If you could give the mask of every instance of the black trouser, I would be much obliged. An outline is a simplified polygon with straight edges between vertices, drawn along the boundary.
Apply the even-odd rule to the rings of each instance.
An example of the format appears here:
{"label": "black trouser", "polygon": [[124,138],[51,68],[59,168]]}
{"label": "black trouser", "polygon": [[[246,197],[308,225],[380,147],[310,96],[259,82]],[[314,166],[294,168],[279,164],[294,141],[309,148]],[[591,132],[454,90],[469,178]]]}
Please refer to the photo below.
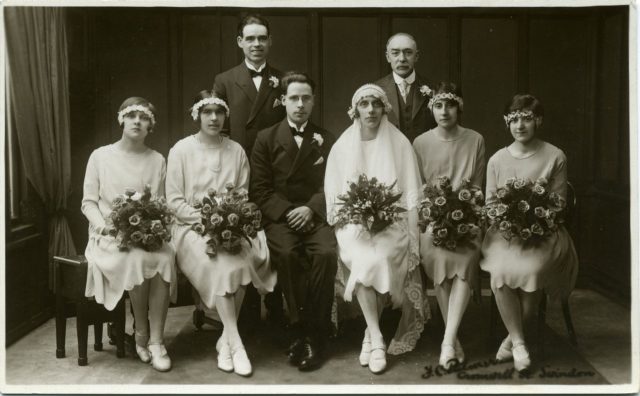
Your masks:
{"label": "black trouser", "polygon": [[305,329],[306,334],[314,333],[323,339],[329,335],[331,310],[334,294],[334,284],[337,267],[336,241],[333,229],[326,224],[320,224],[307,233],[299,233],[289,228],[287,224],[283,222],[266,224],[265,229],[269,248],[271,253],[272,263],[276,263],[278,274],[278,282],[282,288],[289,310],[291,324],[299,328]]}

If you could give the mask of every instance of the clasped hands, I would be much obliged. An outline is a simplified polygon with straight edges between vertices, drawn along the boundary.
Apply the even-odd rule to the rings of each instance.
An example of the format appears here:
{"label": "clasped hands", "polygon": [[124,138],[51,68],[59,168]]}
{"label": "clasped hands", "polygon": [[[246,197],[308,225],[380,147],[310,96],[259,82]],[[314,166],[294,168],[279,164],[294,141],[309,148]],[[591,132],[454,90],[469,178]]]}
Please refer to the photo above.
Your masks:
{"label": "clasped hands", "polygon": [[313,210],[306,206],[301,206],[290,210],[286,213],[285,217],[289,227],[294,230],[305,233],[311,230],[315,225],[313,221]]}

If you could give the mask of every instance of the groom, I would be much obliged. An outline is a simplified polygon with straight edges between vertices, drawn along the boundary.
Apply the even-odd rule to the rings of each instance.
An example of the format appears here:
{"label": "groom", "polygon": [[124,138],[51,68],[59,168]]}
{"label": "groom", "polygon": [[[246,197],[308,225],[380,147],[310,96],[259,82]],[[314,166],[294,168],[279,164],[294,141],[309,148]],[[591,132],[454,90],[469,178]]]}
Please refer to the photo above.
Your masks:
{"label": "groom", "polygon": [[376,82],[385,92],[392,106],[392,111],[388,116],[389,121],[402,131],[411,143],[420,134],[436,126],[433,116],[427,105],[430,98],[427,90],[436,87],[429,87],[424,79],[416,74],[414,66],[418,59],[419,53],[415,39],[407,33],[396,33],[388,39],[386,49],[386,58],[392,69],[392,73],[382,78]]}
{"label": "groom", "polygon": [[281,87],[283,92],[282,101],[286,109],[286,118],[281,122],[258,133],[251,157],[251,171],[250,193],[252,201],[258,204],[263,214],[264,226],[270,251],[278,272],[278,281],[283,290],[289,311],[292,334],[292,341],[288,350],[289,361],[303,371],[314,370],[322,364],[324,350],[330,331],[330,317],[334,291],[333,286],[337,267],[336,242],[333,230],[326,222],[326,209],[323,185],[327,157],[335,139],[332,134],[309,122],[314,103],[314,83],[305,73],[289,72],[282,78]]}
{"label": "groom", "polygon": [[[230,113],[225,126],[230,133],[230,138],[242,146],[249,158],[258,131],[281,121],[285,115],[280,99],[279,81],[283,73],[267,64],[267,58],[272,44],[268,21],[259,15],[251,14],[242,18],[238,25],[237,45],[243,50],[245,59],[242,63],[216,76],[213,89],[229,105]],[[239,320],[241,326],[249,331],[255,329],[260,321],[260,298],[253,285],[248,285]],[[277,284],[273,292],[265,296],[268,323],[281,331],[284,319],[281,287]]]}

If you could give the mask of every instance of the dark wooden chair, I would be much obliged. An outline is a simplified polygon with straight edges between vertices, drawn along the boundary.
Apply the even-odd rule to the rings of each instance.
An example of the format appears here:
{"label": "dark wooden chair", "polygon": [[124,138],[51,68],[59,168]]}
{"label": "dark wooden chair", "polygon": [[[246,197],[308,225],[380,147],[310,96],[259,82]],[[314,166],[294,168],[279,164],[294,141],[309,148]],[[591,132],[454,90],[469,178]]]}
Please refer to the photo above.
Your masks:
{"label": "dark wooden chair", "polygon": [[87,353],[88,331],[88,325],[94,325],[94,351],[103,351],[102,337],[104,322],[114,322],[114,334],[116,341],[116,355],[119,359],[125,356],[124,340],[125,326],[125,297],[121,298],[113,311],[106,310],[103,305],[96,303],[94,299],[84,297],[87,275],[87,262],[84,256],[54,256],[54,292],[56,296],[56,358],[65,358],[66,319],[68,315],[66,306],[69,301],[75,303],[76,313],[78,352],[78,365],[85,367],[88,363]]}
{"label": "dark wooden chair", "polygon": [[[543,292],[538,309],[537,332],[538,342],[538,351],[540,356],[544,356],[545,331],[547,308],[547,302],[548,296]],[[569,302],[569,297],[561,299],[561,306],[570,344],[575,347],[577,344],[577,338],[571,314]],[[565,226],[570,230],[577,206],[577,198],[574,186],[569,182],[567,182],[567,206],[565,214]],[[495,299],[495,296],[492,292],[490,307],[490,343],[493,345],[496,341],[496,328],[499,315]],[[480,273],[484,275],[488,275],[484,272]]]}

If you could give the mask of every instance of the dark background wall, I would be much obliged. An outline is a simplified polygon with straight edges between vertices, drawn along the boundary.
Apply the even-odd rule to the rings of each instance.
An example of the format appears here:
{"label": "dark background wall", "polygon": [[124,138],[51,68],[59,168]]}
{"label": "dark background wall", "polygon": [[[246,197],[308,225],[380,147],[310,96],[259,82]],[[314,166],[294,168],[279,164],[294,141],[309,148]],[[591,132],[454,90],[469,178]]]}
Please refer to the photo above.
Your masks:
{"label": "dark background wall", "polygon": [[[338,136],[349,124],[346,109],[355,88],[391,72],[384,58],[385,42],[391,34],[401,31],[413,34],[421,50],[417,71],[433,83],[447,79],[461,84],[466,102],[462,124],[483,133],[489,155],[511,141],[500,115],[504,104],[515,92],[529,92],[542,99],[546,114],[542,138],[562,148],[568,156],[569,177],[578,192],[578,213],[570,227],[581,260],[580,285],[600,288],[604,293],[627,300],[630,295],[629,158],[628,95],[628,11],[626,7],[587,7],[583,8],[534,8],[314,9],[263,9],[262,14],[270,20],[273,42],[270,63],[282,70],[298,69],[309,72],[318,84],[313,120]],[[238,8],[67,8],[71,93],[71,141],[73,148],[73,192],[70,203],[70,222],[78,249],[83,252],[87,237],[87,222],[79,211],[86,162],[93,148],[116,141],[120,136],[115,114],[121,102],[128,96],[144,96],[158,108],[158,126],[146,143],[166,156],[170,147],[183,136],[197,131],[187,112],[197,91],[212,87],[214,75],[241,62],[242,56],[235,40]],[[8,295],[8,306],[15,299]]]}

